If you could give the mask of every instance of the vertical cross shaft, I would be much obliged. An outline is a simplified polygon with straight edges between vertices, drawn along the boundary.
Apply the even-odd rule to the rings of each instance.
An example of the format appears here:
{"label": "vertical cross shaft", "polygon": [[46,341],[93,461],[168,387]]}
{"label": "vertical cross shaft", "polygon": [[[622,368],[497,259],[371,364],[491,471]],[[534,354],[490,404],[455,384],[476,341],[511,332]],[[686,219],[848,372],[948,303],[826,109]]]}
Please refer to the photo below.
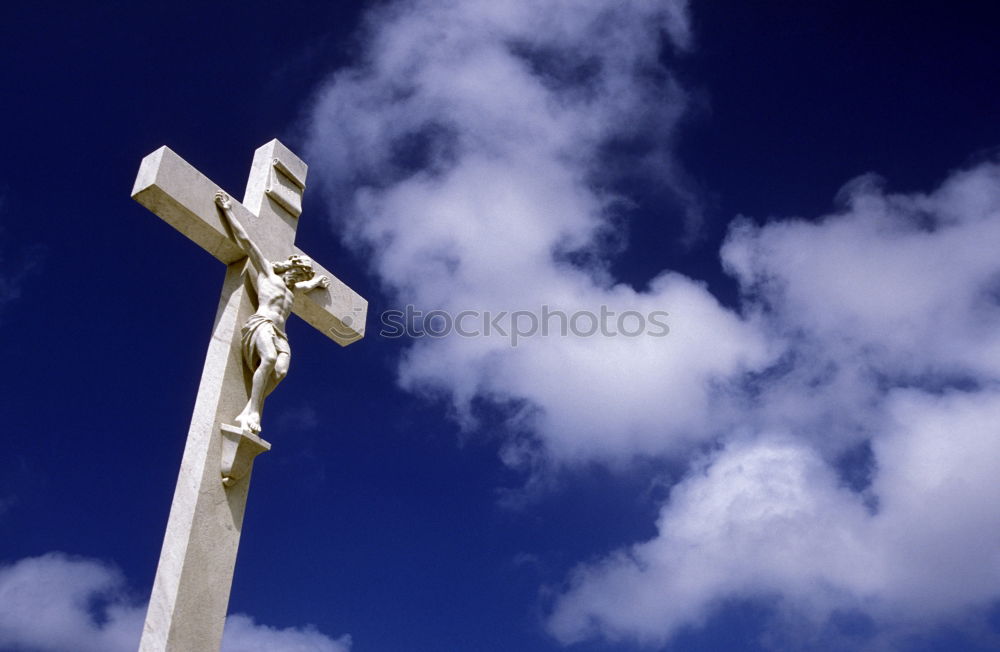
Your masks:
{"label": "vertical cross shaft", "polygon": [[220,424],[231,420],[247,400],[244,366],[240,351],[240,326],[253,311],[242,273],[244,260],[228,266],[199,387],[139,649],[143,652],[199,652],[216,650],[220,647],[249,485],[249,474],[228,489],[221,482],[219,464],[221,453]]}

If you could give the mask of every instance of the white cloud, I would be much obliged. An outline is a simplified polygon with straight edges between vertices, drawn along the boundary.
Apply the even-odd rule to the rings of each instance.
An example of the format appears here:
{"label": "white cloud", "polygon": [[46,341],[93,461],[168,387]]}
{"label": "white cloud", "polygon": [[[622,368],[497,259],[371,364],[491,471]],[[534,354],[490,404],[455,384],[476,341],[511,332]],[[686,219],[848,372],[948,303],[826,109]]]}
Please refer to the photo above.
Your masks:
{"label": "white cloud", "polygon": [[886,403],[890,426],[874,444],[879,470],[872,489],[879,499],[880,511],[873,520],[874,534],[885,556],[883,591],[887,609],[910,618],[933,618],[1000,598],[1000,513],[994,508],[1000,500],[1000,484],[996,480],[995,460],[1000,459],[1000,392],[994,389],[977,392],[952,392],[939,397],[911,390],[893,392]]}
{"label": "white cloud", "polygon": [[808,449],[789,440],[774,439],[732,445],[672,490],[671,499],[659,515],[659,537],[615,554],[600,563],[578,568],[567,591],[560,599],[549,623],[550,631],[562,641],[571,642],[599,634],[611,639],[634,638],[647,643],[661,643],[683,624],[700,622],[721,597],[746,597],[781,590],[785,595],[814,598],[827,592],[826,581],[832,576],[857,586],[865,583],[869,566],[863,528],[865,513],[862,505],[837,487],[832,471]]}
{"label": "white cloud", "polygon": [[[660,642],[684,624],[701,622],[722,599],[778,596],[819,623],[837,609],[861,609],[885,626],[933,626],[1000,599],[1000,516],[994,508],[1000,498],[994,463],[1000,453],[1000,361],[994,357],[998,328],[996,285],[1000,267],[983,242],[1000,242],[1000,176],[997,165],[988,164],[952,175],[940,189],[928,195],[886,195],[868,182],[850,184],[846,211],[817,222],[779,221],[757,228],[745,222],[735,227],[723,254],[741,282],[772,340],[783,340],[790,362],[754,382],[753,402],[739,403],[732,417],[753,425],[675,488],[660,515],[657,537],[579,568],[548,621],[551,633],[566,642],[597,635]],[[859,440],[869,439],[875,463],[871,485],[859,494],[840,482],[828,458]]]}
{"label": "white cloud", "polygon": [[991,249],[1000,239],[1000,164],[986,163],[953,174],[933,193],[895,194],[883,192],[877,179],[869,175],[850,182],[840,194],[844,209],[816,220],[775,220],[759,227],[746,220],[736,220],[721,253],[727,269],[737,277],[745,296],[745,307],[773,347],[784,352],[783,363],[768,373],[745,402],[730,406],[730,420],[759,430],[778,428],[807,437],[829,457],[866,439],[879,429],[885,390],[894,386],[936,388],[990,382],[1000,377],[1000,268]]}
{"label": "white cloud", "polygon": [[[691,46],[685,2],[512,2],[413,0],[387,4],[370,16],[362,63],[333,77],[319,95],[311,115],[308,156],[350,244],[370,257],[373,270],[394,298],[424,310],[589,310],[666,310],[671,333],[666,338],[533,337],[512,348],[505,337],[422,339],[408,349],[398,370],[401,386],[445,398],[462,424],[474,429],[480,403],[501,407],[515,431],[503,454],[507,463],[538,467],[595,461],[621,466],[636,456],[683,456],[705,442],[719,445],[717,454],[697,462],[661,510],[658,536],[579,568],[554,607],[549,628],[563,642],[595,636],[663,642],[681,625],[701,622],[726,599],[777,595],[818,623],[840,608],[864,610],[884,625],[939,622],[1000,597],[994,546],[1000,527],[988,508],[1000,497],[988,471],[995,449],[1000,371],[1000,166],[990,163],[954,174],[930,194],[887,194],[873,176],[854,181],[842,191],[843,210],[818,220],[737,221],[722,250],[723,263],[744,291],[742,312],[725,309],[700,282],[666,270],[641,290],[616,282],[606,262],[622,248],[619,219],[623,200],[609,190],[624,173],[605,145],[626,140],[646,143],[637,166],[686,205],[663,216],[680,221],[697,212],[670,152],[671,138],[688,99],[659,62],[663,36],[680,51]],[[836,459],[864,444],[875,460],[869,487],[851,489],[837,476]]]}
{"label": "white cloud", "polygon": [[137,644],[145,611],[123,595],[123,579],[117,570],[100,562],[69,557],[59,553],[50,553],[39,557],[26,558],[0,569],[0,645],[58,652],[73,650],[97,652],[134,649]]}
{"label": "white cloud", "polygon": [[[124,579],[118,570],[102,562],[55,553],[49,553],[38,557],[25,558],[0,568],[0,647],[46,652],[132,652],[138,644],[145,613],[145,605],[133,600],[126,589]],[[350,636],[332,640],[312,627],[279,629],[257,624],[248,616],[236,613],[228,618],[222,649],[226,652],[350,652]]]}
{"label": "white cloud", "polygon": [[1000,285],[994,245],[1000,241],[1000,165],[986,164],[952,175],[937,191],[926,195],[885,194],[871,177],[861,177],[841,191],[848,208],[841,214],[829,216],[817,223],[793,220],[774,222],[758,229],[745,222],[735,227],[723,251],[725,261],[745,288],[771,303],[779,312],[774,320],[787,330],[800,329],[836,348],[831,355],[842,359],[861,354],[873,365],[898,375],[945,374],[995,377],[1000,366],[1000,307],[996,301]]}
{"label": "white cloud", "polygon": [[346,635],[336,639],[332,639],[321,633],[312,626],[301,628],[288,628],[280,629],[257,624],[248,616],[241,614],[232,614],[227,620],[223,641],[222,652],[349,652],[351,645],[351,637]]}
{"label": "white cloud", "polygon": [[864,609],[885,624],[934,625],[1000,598],[1000,516],[995,509],[1000,493],[992,462],[1000,453],[1000,393],[931,395],[907,390],[893,393],[886,401],[892,424],[875,445],[879,473],[870,491],[878,498],[878,510],[869,512],[862,497],[841,485],[830,467],[813,450],[789,437],[763,437],[750,442],[736,441],[675,487],[658,520],[658,537],[615,553],[599,563],[579,567],[549,620],[550,632],[565,643],[597,635],[661,643],[682,625],[701,622],[723,599],[780,596],[793,608],[820,622],[836,609]]}
{"label": "white cloud", "polygon": [[[669,336],[662,338],[555,337],[526,339],[514,349],[505,337],[424,339],[410,349],[399,371],[403,387],[447,396],[459,420],[474,426],[476,399],[509,408],[511,424],[533,431],[547,461],[625,460],[634,455],[672,452],[710,434],[710,401],[716,387],[748,368],[758,368],[769,358],[765,344],[739,316],[721,307],[702,284],[665,272],[643,292],[612,281],[604,267],[618,199],[602,189],[613,175],[602,147],[616,138],[646,136],[658,183],[684,192],[666,153],[671,131],[687,100],[658,62],[663,28],[682,49],[690,40],[684,2],[455,2],[428,0],[397,3],[374,15],[365,65],[338,73],[320,95],[312,117],[309,159],[330,194],[352,242],[371,250],[373,268],[399,300],[426,310],[540,311],[542,305],[571,314],[580,311],[668,311]],[[523,460],[523,450],[511,444],[506,460]],[[569,264],[570,253],[586,262]]]}

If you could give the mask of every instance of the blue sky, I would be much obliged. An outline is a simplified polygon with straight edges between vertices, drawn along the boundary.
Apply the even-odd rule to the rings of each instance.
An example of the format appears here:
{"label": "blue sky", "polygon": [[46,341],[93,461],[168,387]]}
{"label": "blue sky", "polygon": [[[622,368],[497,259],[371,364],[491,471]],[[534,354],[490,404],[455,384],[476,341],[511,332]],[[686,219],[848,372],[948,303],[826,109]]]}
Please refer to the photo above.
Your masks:
{"label": "blue sky", "polygon": [[[19,4],[1,10],[7,156],[0,158],[0,343],[5,357],[0,503],[0,650],[111,651],[135,649],[224,269],[128,196],[141,158],[165,143],[232,194],[241,196],[254,148],[277,136],[311,165],[297,243],[371,301],[367,337],[343,349],[294,319],[288,329],[295,355],[289,377],[269,401],[263,425],[274,450],[256,464],[223,645],[226,651],[454,651],[987,650],[1000,648],[1000,482],[1000,390],[1000,189],[997,12],[985,3],[807,3],[421,0],[371,3],[226,3],[183,6]],[[379,315],[411,305],[419,311],[667,312],[667,336],[531,336],[512,346],[508,336],[384,338]]]}

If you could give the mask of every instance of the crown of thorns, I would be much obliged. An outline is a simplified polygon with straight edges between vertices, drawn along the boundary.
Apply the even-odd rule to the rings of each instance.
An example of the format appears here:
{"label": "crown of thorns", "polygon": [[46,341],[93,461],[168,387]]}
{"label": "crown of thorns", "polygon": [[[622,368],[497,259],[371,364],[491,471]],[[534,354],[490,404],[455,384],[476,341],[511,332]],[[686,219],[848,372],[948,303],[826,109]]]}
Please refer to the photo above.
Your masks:
{"label": "crown of thorns", "polygon": [[312,261],[308,257],[297,255],[291,255],[288,259],[288,263],[292,266],[304,268],[308,269],[312,269],[313,265]]}

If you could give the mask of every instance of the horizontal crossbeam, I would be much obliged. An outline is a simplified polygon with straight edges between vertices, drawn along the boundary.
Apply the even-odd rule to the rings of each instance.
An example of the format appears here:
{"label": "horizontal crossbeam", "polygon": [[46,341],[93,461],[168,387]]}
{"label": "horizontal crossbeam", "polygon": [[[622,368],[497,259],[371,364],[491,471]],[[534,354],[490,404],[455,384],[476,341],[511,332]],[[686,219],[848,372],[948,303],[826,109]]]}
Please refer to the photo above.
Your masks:
{"label": "horizontal crossbeam", "polygon": [[[232,238],[215,203],[214,196],[219,187],[165,145],[143,158],[132,193],[133,198],[222,262],[228,265],[244,257],[244,253]],[[315,273],[327,276],[330,280],[329,288],[297,294],[292,311],[312,326],[343,346],[363,338],[368,302],[314,260]],[[233,199],[232,208],[235,216],[261,248],[269,260],[282,260],[294,253],[306,255],[277,230],[281,227],[260,219],[241,204]]]}

